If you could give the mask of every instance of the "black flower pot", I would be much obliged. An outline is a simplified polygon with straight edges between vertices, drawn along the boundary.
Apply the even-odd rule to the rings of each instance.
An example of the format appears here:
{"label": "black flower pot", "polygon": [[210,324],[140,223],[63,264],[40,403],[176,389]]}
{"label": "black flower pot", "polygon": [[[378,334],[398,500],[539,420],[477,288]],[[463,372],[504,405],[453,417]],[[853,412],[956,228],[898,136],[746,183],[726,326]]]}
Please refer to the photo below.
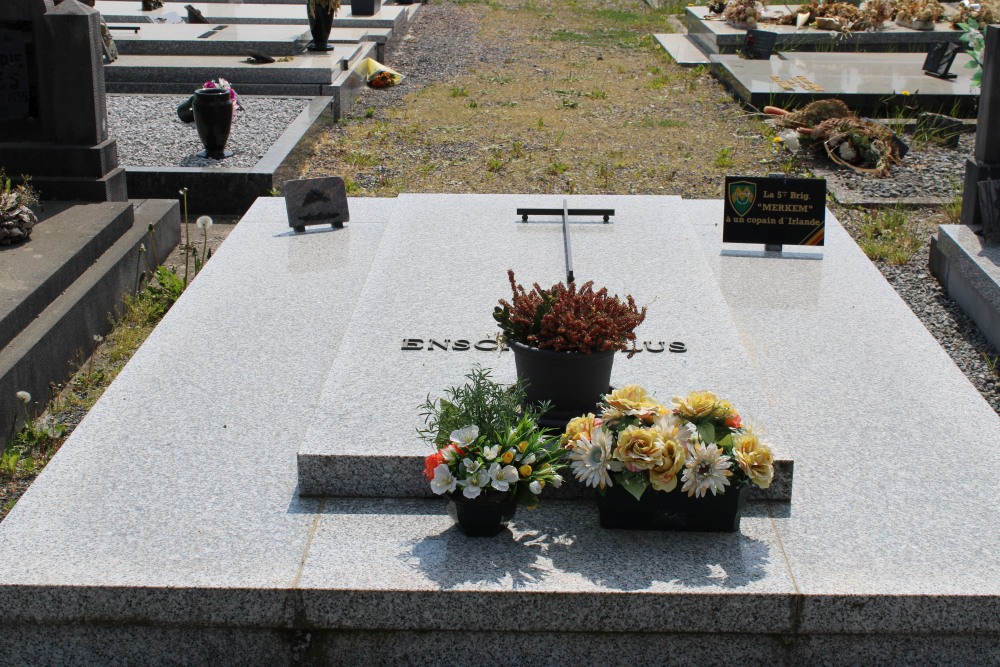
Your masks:
{"label": "black flower pot", "polygon": [[604,494],[598,493],[598,505],[601,527],[619,529],[717,532],[739,532],[741,515],[749,492],[749,484],[735,489],[730,485],[722,495],[707,494],[701,498],[693,498],[680,491],[680,486],[672,492],[658,492],[648,487],[639,501],[618,484],[606,488]]}
{"label": "black flower pot", "polygon": [[330,51],[335,48],[327,43],[333,26],[334,15],[323,7],[317,6],[315,9],[315,15],[307,11],[310,31],[312,36],[312,41],[307,48],[311,51]]}
{"label": "black flower pot", "polygon": [[190,123],[194,122],[193,108],[194,96],[188,98],[177,107],[177,116],[185,123]]}
{"label": "black flower pot", "polygon": [[193,110],[194,119],[200,139],[206,149],[198,153],[198,157],[205,157],[219,160],[233,155],[232,151],[225,150],[231,129],[233,116],[233,103],[228,90],[217,88],[206,88],[195,91]]}
{"label": "black flower pot", "polygon": [[563,427],[572,418],[594,410],[601,397],[609,391],[615,351],[587,354],[541,350],[510,340],[507,345],[513,351],[518,379],[525,380],[526,400],[530,403],[550,402],[552,407],[543,420],[544,426]]}
{"label": "black flower pot", "polygon": [[510,492],[504,493],[486,491],[474,499],[468,499],[460,492],[451,493],[447,512],[456,522],[464,534],[471,537],[490,537],[498,535],[513,517],[516,511],[517,503],[514,494]]}
{"label": "black flower pot", "polygon": [[351,12],[353,16],[373,16],[381,9],[381,0],[351,0]]}

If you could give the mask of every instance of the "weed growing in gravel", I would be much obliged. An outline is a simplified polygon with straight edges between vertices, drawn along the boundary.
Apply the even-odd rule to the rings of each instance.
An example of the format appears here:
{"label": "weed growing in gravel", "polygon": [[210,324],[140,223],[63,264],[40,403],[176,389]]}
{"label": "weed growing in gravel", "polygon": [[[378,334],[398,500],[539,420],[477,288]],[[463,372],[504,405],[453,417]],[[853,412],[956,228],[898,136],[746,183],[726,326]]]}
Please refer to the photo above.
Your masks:
{"label": "weed growing in gravel", "polygon": [[465,86],[452,85],[450,89],[449,94],[450,97],[468,97],[469,93]]}
{"label": "weed growing in gravel", "polygon": [[548,168],[548,173],[555,176],[563,174],[568,168],[568,165],[564,163],[557,160],[551,163]]}
{"label": "weed growing in gravel", "polygon": [[364,117],[367,118],[371,118],[374,116],[375,112],[375,108],[373,107],[369,107],[365,110]]}
{"label": "weed growing in gravel", "polygon": [[961,221],[963,200],[963,187],[959,184],[953,181],[953,187],[954,193],[950,201],[944,205],[943,212],[947,220],[951,224],[957,224]]}
{"label": "weed growing in gravel", "polygon": [[369,167],[377,165],[379,162],[378,158],[373,155],[360,151],[352,151],[343,159],[346,163],[355,167]]}
{"label": "weed growing in gravel", "polygon": [[901,208],[889,208],[881,210],[865,212],[861,220],[859,244],[868,257],[874,260],[885,260],[893,264],[904,265],[919,251],[923,244],[923,239],[916,233],[915,225],[910,222],[906,213]]}
{"label": "weed growing in gravel", "polygon": [[717,168],[723,169],[732,167],[735,163],[732,149],[723,146],[718,152],[713,164]]}
{"label": "weed growing in gravel", "polygon": [[469,100],[467,104],[468,108],[473,109],[478,108],[478,102],[475,100]]}

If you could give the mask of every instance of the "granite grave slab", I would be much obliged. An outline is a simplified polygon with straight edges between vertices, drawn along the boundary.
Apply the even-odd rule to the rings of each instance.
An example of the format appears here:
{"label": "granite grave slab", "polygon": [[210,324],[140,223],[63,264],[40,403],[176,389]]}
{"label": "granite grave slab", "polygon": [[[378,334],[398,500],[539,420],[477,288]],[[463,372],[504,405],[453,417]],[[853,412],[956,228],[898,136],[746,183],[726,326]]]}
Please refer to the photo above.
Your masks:
{"label": "granite grave slab", "polygon": [[971,71],[963,66],[970,60],[966,54],[959,54],[952,69],[959,77],[948,81],[924,75],[921,68],[926,54],[910,53],[839,53],[835,55],[804,52],[783,52],[766,60],[745,60],[736,55],[724,54],[711,56],[713,72],[742,101],[758,108],[768,105],[796,107],[813,100],[835,97],[842,100],[852,109],[883,116],[894,107],[904,105],[964,117],[974,112],[979,93],[971,86]]}
{"label": "granite grave slab", "polygon": [[274,56],[292,56],[303,52],[312,37],[300,26],[290,25],[219,24],[215,25],[185,24],[168,25],[148,24],[138,26],[138,31],[116,31],[114,36],[120,54],[137,55],[245,55],[245,51],[252,50]]}
{"label": "granite grave slab", "polygon": [[[320,414],[379,409],[374,397],[354,396],[349,404],[325,405],[320,398],[348,336],[351,316],[384,277],[374,271],[381,253],[394,253],[400,238],[388,235],[415,211],[439,210],[442,225],[476,220],[501,198],[412,195],[396,200],[350,199],[351,221],[342,230],[290,231],[281,198],[259,200],[0,527],[0,662],[151,662],[168,656],[180,662],[221,664],[340,664],[362,661],[430,662],[490,646],[484,665],[548,655],[580,660],[607,650],[623,660],[697,662],[707,656],[740,664],[878,663],[994,665],[1000,657],[1000,581],[994,568],[1000,490],[973,475],[947,475],[953,445],[986,471],[1000,466],[1000,420],[831,215],[824,249],[777,253],[720,243],[722,202],[646,196],[618,209],[650,215],[703,264],[695,281],[678,277],[680,289],[720,294],[772,415],[779,414],[788,442],[796,444],[796,495],[791,503],[750,503],[740,535],[624,533],[597,528],[596,509],[584,501],[545,501],[537,512],[519,512],[509,533],[489,541],[462,539],[438,499],[302,499],[297,492],[295,453]],[[519,641],[495,644],[496,629],[517,629]],[[605,256],[600,276],[627,275],[631,253],[616,275]],[[661,248],[639,238],[635,252],[655,256]],[[605,198],[570,197],[570,207],[605,203]],[[461,289],[466,282],[426,288],[434,294]],[[538,204],[559,205],[561,197],[538,197]],[[507,268],[498,257],[482,273]],[[674,292],[658,295],[657,305],[670,304]],[[623,287],[641,290],[644,274]],[[442,323],[456,313],[442,306]]]}
{"label": "granite grave slab", "polygon": [[[760,22],[757,28],[776,33],[776,47],[779,51],[868,52],[913,52],[926,53],[929,45],[944,42],[957,41],[963,32],[952,28],[950,22],[943,21],[936,24],[934,30],[925,31],[902,27],[888,20],[880,30],[842,33],[808,27],[798,28],[794,25],[784,25],[768,22]],[[685,21],[687,25],[689,38],[707,53],[736,54],[742,44],[746,30],[731,26],[719,17],[713,17],[706,6],[687,6],[685,10]],[[787,14],[795,11],[799,5],[777,5],[767,4],[767,11]]]}
{"label": "granite grave slab", "polygon": [[[119,0],[97,0],[96,7],[109,23],[156,22],[168,14],[187,15],[186,6],[190,4],[201,12],[211,24],[232,24],[247,23],[308,25],[305,4],[241,4],[186,2],[165,2],[163,7],[149,12],[143,12],[138,2],[123,2]],[[404,29],[419,9],[419,4],[406,5],[383,5],[374,16],[352,16],[348,4],[334,18],[334,27]]]}
{"label": "granite grave slab", "polygon": [[[549,285],[564,279],[562,226],[557,220],[521,223],[516,207],[543,207],[552,197],[477,196],[457,196],[448,210],[426,197],[401,196],[407,217],[390,226],[320,399],[324,405],[342,405],[358,394],[372,397],[386,413],[377,442],[356,437],[370,418],[361,411],[319,413],[299,451],[300,492],[307,495],[399,497],[431,495],[419,473],[429,446],[416,437],[413,410],[429,395],[461,382],[473,362],[492,368],[503,381],[515,378],[512,353],[497,351],[492,310],[500,297],[510,297],[506,271],[511,267],[522,282]],[[637,382],[664,402],[678,394],[709,388],[732,401],[746,418],[767,426],[782,464],[771,497],[789,498],[793,443],[783,442],[781,429],[755,379],[739,337],[730,324],[722,296],[715,290],[686,291],[681,282],[709,282],[696,240],[689,226],[668,224],[661,200],[609,196],[584,198],[583,208],[608,207],[617,210],[612,224],[573,223],[573,263],[578,283],[590,280],[616,294],[632,294],[640,305],[651,304],[646,320],[637,332],[639,352],[631,360],[617,354],[612,380],[613,387]],[[631,251],[639,238],[659,249],[655,254],[634,255]],[[607,257],[630,257],[628,272]],[[655,270],[664,263],[673,267],[668,273]],[[677,313],[697,313],[697,317],[677,317]],[[465,212],[474,206],[477,214],[470,218]],[[702,321],[714,323],[707,331]]]}

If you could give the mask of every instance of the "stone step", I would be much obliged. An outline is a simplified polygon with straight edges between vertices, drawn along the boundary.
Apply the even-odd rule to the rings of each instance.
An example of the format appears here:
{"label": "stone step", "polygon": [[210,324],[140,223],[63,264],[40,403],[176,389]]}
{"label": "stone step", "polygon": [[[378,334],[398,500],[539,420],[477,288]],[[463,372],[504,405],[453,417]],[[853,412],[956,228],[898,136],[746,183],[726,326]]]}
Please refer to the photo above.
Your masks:
{"label": "stone step", "polygon": [[133,206],[127,201],[76,207],[66,210],[65,205],[53,205],[50,215],[44,215],[34,228],[28,242],[3,248],[0,266],[0,348],[4,347],[119,239],[134,223]]}
{"label": "stone step", "polygon": [[[10,265],[18,266],[16,280],[30,281],[12,294],[25,297],[28,311],[11,307],[7,297],[2,304],[10,315],[0,322],[0,330],[7,339],[7,323],[11,322],[15,330],[27,312],[38,314],[0,346],[0,414],[5,416],[5,430],[10,424],[10,417],[21,414],[14,393],[27,390],[40,407],[46,405],[52,396],[51,386],[66,380],[76,363],[92,353],[95,346],[92,336],[105,334],[111,329],[111,313],[120,306],[123,296],[135,291],[138,269],[153,269],[179,244],[180,222],[177,201],[131,200],[133,201],[72,205],[36,227],[29,242],[15,249],[8,262],[8,250],[2,253],[0,275],[8,271]],[[148,229],[152,224],[157,255],[155,262]],[[146,253],[140,253],[139,244],[146,244]],[[7,293],[7,279],[4,275],[3,292]],[[6,430],[0,440],[8,437]]]}

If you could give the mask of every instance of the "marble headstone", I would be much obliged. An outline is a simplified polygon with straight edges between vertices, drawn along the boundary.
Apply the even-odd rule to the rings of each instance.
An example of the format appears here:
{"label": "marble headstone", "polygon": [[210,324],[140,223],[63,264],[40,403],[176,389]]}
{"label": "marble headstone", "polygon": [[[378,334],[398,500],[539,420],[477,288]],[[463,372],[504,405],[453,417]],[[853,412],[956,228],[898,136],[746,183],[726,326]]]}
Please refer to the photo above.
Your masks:
{"label": "marble headstone", "polygon": [[292,180],[286,182],[282,193],[285,197],[289,224],[296,232],[302,232],[308,225],[330,224],[335,228],[342,228],[344,223],[350,220],[345,184],[341,177],[326,177],[322,178]]}

